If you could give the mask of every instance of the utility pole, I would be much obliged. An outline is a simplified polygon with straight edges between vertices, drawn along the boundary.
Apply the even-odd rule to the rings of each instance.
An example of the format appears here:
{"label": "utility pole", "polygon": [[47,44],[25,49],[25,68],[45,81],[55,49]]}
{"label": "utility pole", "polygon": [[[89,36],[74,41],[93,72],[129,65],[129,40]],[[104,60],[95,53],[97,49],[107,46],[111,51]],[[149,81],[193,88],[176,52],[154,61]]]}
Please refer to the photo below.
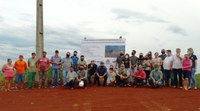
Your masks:
{"label": "utility pole", "polygon": [[[42,52],[44,49],[44,40],[43,25],[43,0],[37,0],[36,7],[36,55],[37,59],[41,57],[42,57]],[[37,71],[35,80],[38,81],[39,81],[39,72]]]}
{"label": "utility pole", "polygon": [[37,58],[43,57],[42,56],[42,52],[44,49],[44,40],[43,25],[43,0],[37,0],[37,4],[35,5],[37,5],[37,9],[35,10],[37,10],[36,14],[37,12],[36,19],[36,54]]}

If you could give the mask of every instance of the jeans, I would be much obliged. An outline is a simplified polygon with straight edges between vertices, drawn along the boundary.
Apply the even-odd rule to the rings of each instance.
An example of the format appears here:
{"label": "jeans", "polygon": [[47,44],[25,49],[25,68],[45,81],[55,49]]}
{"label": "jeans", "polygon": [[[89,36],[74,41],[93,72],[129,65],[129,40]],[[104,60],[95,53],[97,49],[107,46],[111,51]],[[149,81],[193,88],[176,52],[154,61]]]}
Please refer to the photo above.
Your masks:
{"label": "jeans", "polygon": [[28,88],[32,88],[34,85],[36,72],[29,72],[28,81]]}
{"label": "jeans", "polygon": [[63,86],[67,85],[67,83],[66,78],[69,70],[63,70]]}
{"label": "jeans", "polygon": [[136,72],[137,71],[137,67],[135,67],[131,69],[130,74],[130,82],[133,83],[133,77],[132,77],[135,71]]}
{"label": "jeans", "polygon": [[22,83],[23,84],[24,83],[25,75],[23,74],[16,74],[15,79],[15,81],[17,84]]}
{"label": "jeans", "polygon": [[[96,74],[95,78],[95,82],[94,80],[95,84],[96,84],[97,81],[97,85],[100,86],[101,84],[100,85],[100,80],[98,79],[100,79]],[[104,76],[104,79],[103,86],[106,86],[107,76]]]}
{"label": "jeans", "polygon": [[59,83],[59,79],[60,69],[52,69],[52,77],[51,86],[54,86],[54,77],[56,80],[56,85],[57,87]]}
{"label": "jeans", "polygon": [[47,74],[49,72],[45,71],[40,71],[39,74],[39,87],[41,87],[42,83],[42,79],[44,79],[45,83],[44,82],[45,85],[43,86],[47,87],[48,83],[47,79],[48,81]]}
{"label": "jeans", "polygon": [[[161,80],[159,81],[158,82],[157,86],[154,85],[153,79],[149,78],[148,81],[149,79],[149,83],[150,87],[161,87],[162,85],[162,81]],[[157,81],[156,78],[155,80]]]}
{"label": "jeans", "polygon": [[70,80],[70,82],[66,84],[71,88],[73,88],[75,83],[75,80]]}
{"label": "jeans", "polygon": [[146,83],[147,83],[150,76],[151,70],[144,70],[146,74]]}
{"label": "jeans", "polygon": [[87,77],[89,84],[93,83],[91,81],[91,78],[93,74],[89,72],[88,73]]}
{"label": "jeans", "polygon": [[182,87],[183,85],[182,80],[183,82],[182,78],[183,80],[182,75],[182,69],[173,69],[174,79],[174,84],[177,88],[178,87],[178,83],[177,74],[179,77],[179,87]]}
{"label": "jeans", "polygon": [[165,78],[164,76],[165,80],[164,78],[165,82],[165,86],[169,86],[169,79],[171,79],[171,86],[174,86],[174,79],[173,75],[172,70],[164,70],[165,74]]}
{"label": "jeans", "polygon": [[191,87],[192,81],[195,88],[197,85],[195,75],[195,68],[192,68],[191,73],[191,75],[189,75],[189,87]]}
{"label": "jeans", "polygon": [[139,84],[144,85],[146,81],[144,80],[146,79],[139,79],[135,77],[134,80],[134,84],[137,85]]}
{"label": "jeans", "polygon": [[128,79],[121,79],[121,77],[117,75],[116,78],[117,86],[123,86],[128,84]]}

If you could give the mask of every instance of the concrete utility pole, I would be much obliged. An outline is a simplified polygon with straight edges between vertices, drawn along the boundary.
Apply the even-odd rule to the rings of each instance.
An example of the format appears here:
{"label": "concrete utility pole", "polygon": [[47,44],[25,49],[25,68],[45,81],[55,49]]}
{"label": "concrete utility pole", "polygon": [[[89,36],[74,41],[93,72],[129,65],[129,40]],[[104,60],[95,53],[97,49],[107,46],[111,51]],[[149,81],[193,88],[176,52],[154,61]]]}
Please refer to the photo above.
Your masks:
{"label": "concrete utility pole", "polygon": [[37,0],[37,9],[35,10],[37,10],[36,14],[37,12],[36,21],[36,54],[37,58],[43,57],[42,56],[42,52],[44,49],[44,40],[43,25],[43,0]]}

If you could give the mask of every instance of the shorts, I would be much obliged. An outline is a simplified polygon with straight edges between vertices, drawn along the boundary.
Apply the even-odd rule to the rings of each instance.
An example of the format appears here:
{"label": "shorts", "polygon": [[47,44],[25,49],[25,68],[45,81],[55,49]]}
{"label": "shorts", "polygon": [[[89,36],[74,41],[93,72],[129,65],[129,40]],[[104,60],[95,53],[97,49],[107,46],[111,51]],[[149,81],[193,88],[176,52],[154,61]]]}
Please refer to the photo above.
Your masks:
{"label": "shorts", "polygon": [[13,77],[4,77],[6,78],[4,79],[9,81],[13,79]]}
{"label": "shorts", "polygon": [[24,83],[24,81],[25,75],[23,74],[16,74],[15,79],[15,83]]}
{"label": "shorts", "polygon": [[183,72],[183,77],[184,79],[189,77],[189,74],[191,74],[191,71],[184,71],[183,69],[182,74]]}

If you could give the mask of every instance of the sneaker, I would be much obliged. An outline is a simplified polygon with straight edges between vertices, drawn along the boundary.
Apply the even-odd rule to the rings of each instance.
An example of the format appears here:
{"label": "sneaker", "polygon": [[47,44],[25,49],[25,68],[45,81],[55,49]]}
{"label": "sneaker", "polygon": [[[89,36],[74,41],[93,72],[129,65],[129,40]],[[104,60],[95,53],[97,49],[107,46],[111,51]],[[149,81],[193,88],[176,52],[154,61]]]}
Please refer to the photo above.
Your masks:
{"label": "sneaker", "polygon": [[52,88],[54,88],[54,86],[49,87]]}
{"label": "sneaker", "polygon": [[188,90],[192,89],[190,88],[192,87],[188,87]]}
{"label": "sneaker", "polygon": [[197,87],[194,87],[194,90],[197,90]]}
{"label": "sneaker", "polygon": [[182,89],[184,87],[181,86],[178,88]]}

